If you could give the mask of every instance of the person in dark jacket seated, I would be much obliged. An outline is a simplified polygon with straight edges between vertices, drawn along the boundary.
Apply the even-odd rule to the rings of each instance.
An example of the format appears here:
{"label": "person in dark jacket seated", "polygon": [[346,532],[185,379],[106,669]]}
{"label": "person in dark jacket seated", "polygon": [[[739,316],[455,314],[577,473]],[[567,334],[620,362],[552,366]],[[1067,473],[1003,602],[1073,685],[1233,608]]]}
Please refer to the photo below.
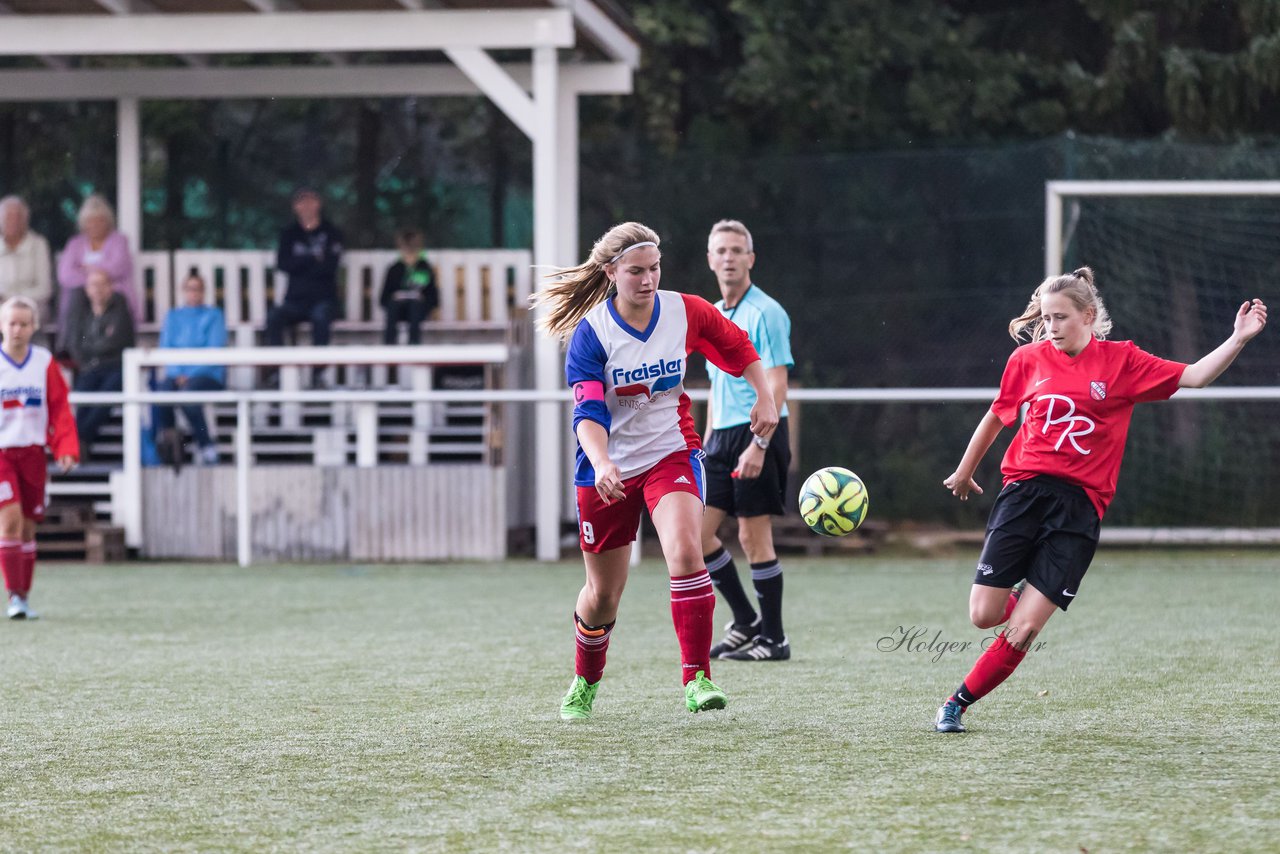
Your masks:
{"label": "person in dark jacket seated", "polygon": [[402,323],[407,324],[408,344],[421,344],[421,324],[430,317],[439,304],[439,295],[431,265],[424,249],[425,243],[423,233],[414,227],[397,231],[396,244],[401,258],[387,270],[380,298],[386,319],[383,338],[384,344],[392,345],[398,343],[398,326]]}
{"label": "person in dark jacket seated", "polygon": [[[97,392],[121,391],[122,387],[122,355],[124,350],[135,345],[135,329],[127,301],[122,294],[114,290],[112,281],[105,271],[93,269],[88,272],[83,292],[73,295],[64,339],[68,353],[77,366],[74,391]],[[98,433],[111,411],[110,406],[79,406],[76,412],[77,431],[80,439],[82,461],[89,458]]]}
{"label": "person in dark jacket seated", "polygon": [[[269,309],[266,327],[267,345],[280,346],[284,344],[284,331],[303,322],[310,322],[313,346],[327,346],[330,342],[331,327],[338,308],[337,272],[343,250],[343,236],[335,226],[322,217],[322,200],[314,189],[302,188],[294,193],[292,206],[297,221],[281,231],[277,253],[277,269],[288,275],[288,284],[283,302]],[[318,384],[323,369],[317,368],[313,376],[313,384]]]}

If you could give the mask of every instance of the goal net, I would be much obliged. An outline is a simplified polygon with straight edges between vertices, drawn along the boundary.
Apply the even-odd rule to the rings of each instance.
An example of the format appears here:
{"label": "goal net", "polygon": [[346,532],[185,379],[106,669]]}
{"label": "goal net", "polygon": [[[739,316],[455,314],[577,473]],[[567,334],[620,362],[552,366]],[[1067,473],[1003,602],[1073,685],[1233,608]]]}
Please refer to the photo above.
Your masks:
{"label": "goal net", "polygon": [[[1280,275],[1280,182],[1049,182],[1046,195],[1046,275],[1052,275],[1087,264],[1094,269],[1098,287],[1114,320],[1113,340],[1130,339],[1154,354],[1190,363],[1214,348],[1230,334],[1235,313],[1245,298],[1260,297],[1278,311]],[[1108,523],[1149,528],[1215,528],[1205,539],[1221,538],[1223,529],[1242,529],[1237,540],[1280,525],[1280,337],[1270,328],[1251,343],[1236,362],[1206,393],[1180,392],[1172,403],[1136,408],[1115,508]]]}

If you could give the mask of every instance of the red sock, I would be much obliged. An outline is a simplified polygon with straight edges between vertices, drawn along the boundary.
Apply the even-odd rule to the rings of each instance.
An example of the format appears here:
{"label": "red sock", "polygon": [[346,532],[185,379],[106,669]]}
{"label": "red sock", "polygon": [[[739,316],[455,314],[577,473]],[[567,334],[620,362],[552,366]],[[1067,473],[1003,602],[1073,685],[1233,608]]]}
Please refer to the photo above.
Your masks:
{"label": "red sock", "polygon": [[1001,621],[1001,625],[1007,623],[1011,615],[1019,600],[1018,596],[1012,593],[1010,593]]}
{"label": "red sock", "polygon": [[21,540],[0,540],[0,571],[3,575],[6,588],[9,593],[21,595],[23,580],[23,561],[21,553]]}
{"label": "red sock", "polygon": [[28,597],[33,582],[34,570],[36,559],[36,541],[23,542],[21,546],[21,580],[22,586],[20,593],[24,598]]}
{"label": "red sock", "polygon": [[583,677],[590,685],[599,682],[603,674],[610,637],[616,621],[602,626],[588,626],[575,612],[575,638],[576,642],[575,675]]}
{"label": "red sock", "polygon": [[698,671],[703,671],[710,678],[709,654],[714,631],[713,618],[715,595],[710,577],[706,570],[702,569],[695,573],[670,579],[672,617],[681,652],[682,666],[682,680],[686,684],[693,679]]}
{"label": "red sock", "polygon": [[995,642],[980,656],[961,686],[951,699],[966,707],[980,699],[994,689],[1013,673],[1026,655],[1026,649],[1020,649],[1007,642],[1003,631]]}

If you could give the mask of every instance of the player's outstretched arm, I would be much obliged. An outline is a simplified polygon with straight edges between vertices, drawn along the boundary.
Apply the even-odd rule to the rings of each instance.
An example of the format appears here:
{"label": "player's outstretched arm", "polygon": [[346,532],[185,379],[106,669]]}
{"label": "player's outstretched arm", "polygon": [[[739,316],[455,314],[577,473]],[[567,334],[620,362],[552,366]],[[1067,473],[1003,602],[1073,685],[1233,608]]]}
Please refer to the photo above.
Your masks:
{"label": "player's outstretched arm", "polygon": [[769,384],[766,372],[761,361],[757,359],[747,366],[742,375],[748,382],[756,393],[756,402],[750,411],[750,428],[752,433],[763,438],[770,438],[777,427],[779,422],[778,409],[774,401],[773,392]]}
{"label": "player's outstretched arm", "polygon": [[983,490],[973,479],[974,471],[1004,425],[990,409],[984,416],[973,434],[957,469],[943,481],[943,485],[962,501],[966,501],[970,493],[983,494]]}
{"label": "player's outstretched arm", "polygon": [[1260,299],[1253,299],[1242,304],[1236,315],[1231,336],[1215,349],[1185,369],[1179,381],[1179,388],[1203,388],[1215,381],[1237,357],[1247,342],[1261,332],[1267,322],[1267,308]]}

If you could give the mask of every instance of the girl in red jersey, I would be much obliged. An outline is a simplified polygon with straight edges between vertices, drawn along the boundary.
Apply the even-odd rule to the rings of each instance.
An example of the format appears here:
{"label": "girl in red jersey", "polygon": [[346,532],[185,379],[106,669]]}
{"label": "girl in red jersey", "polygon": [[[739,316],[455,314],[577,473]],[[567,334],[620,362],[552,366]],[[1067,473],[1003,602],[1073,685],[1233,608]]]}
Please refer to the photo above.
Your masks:
{"label": "girl in red jersey", "polygon": [[1077,595],[1096,548],[1101,518],[1114,494],[1132,411],[1136,403],[1167,399],[1180,388],[1210,385],[1266,325],[1267,307],[1257,298],[1241,305],[1228,340],[1191,365],[1149,355],[1130,342],[1106,341],[1112,323],[1095,287],[1088,267],[1045,280],[1034,292],[1025,312],[1008,326],[1015,341],[1026,335],[1032,342],[1017,348],[1007,363],[996,400],[975,431],[956,471],[943,482],[961,501],[982,490],[973,480],[973,472],[1003,426],[1014,426],[1024,405],[1027,412],[1002,462],[1003,488],[993,505],[970,599],[970,617],[977,628],[1006,627],[935,716],[936,732],[965,732],[961,716],[968,706],[990,692],[1013,672],[1056,609],[1066,610]]}
{"label": "girl in red jersey", "polygon": [[744,332],[701,298],[658,289],[661,271],[658,234],[636,222],[613,227],[597,241],[586,263],[561,272],[539,299],[549,310],[540,325],[552,335],[567,341],[566,377],[575,394],[573,428],[579,444],[575,473],[581,546],[586,566],[586,583],[577,597],[575,678],[561,705],[561,717],[568,720],[590,718],[629,565],[629,556],[643,507],[648,508],[665,556],[670,578],[671,610],[681,654],[686,707],[693,712],[724,707],[727,698],[710,679],[709,655],[713,630],[714,590],[702,557],[700,534],[704,499],[702,453],[684,385],[688,354],[698,351],[728,373],[746,378],[758,395],[749,417],[752,431],[767,440],[780,420],[760,358]]}
{"label": "girl in red jersey", "polygon": [[38,616],[28,606],[36,556],[35,529],[45,514],[47,471],[45,450],[48,445],[63,472],[77,464],[79,451],[74,419],[70,410],[66,383],[49,349],[29,343],[39,325],[38,310],[32,300],[21,296],[8,299],[0,307],[0,332],[3,336],[0,357],[0,564],[8,594],[7,616],[11,619],[33,619]]}

